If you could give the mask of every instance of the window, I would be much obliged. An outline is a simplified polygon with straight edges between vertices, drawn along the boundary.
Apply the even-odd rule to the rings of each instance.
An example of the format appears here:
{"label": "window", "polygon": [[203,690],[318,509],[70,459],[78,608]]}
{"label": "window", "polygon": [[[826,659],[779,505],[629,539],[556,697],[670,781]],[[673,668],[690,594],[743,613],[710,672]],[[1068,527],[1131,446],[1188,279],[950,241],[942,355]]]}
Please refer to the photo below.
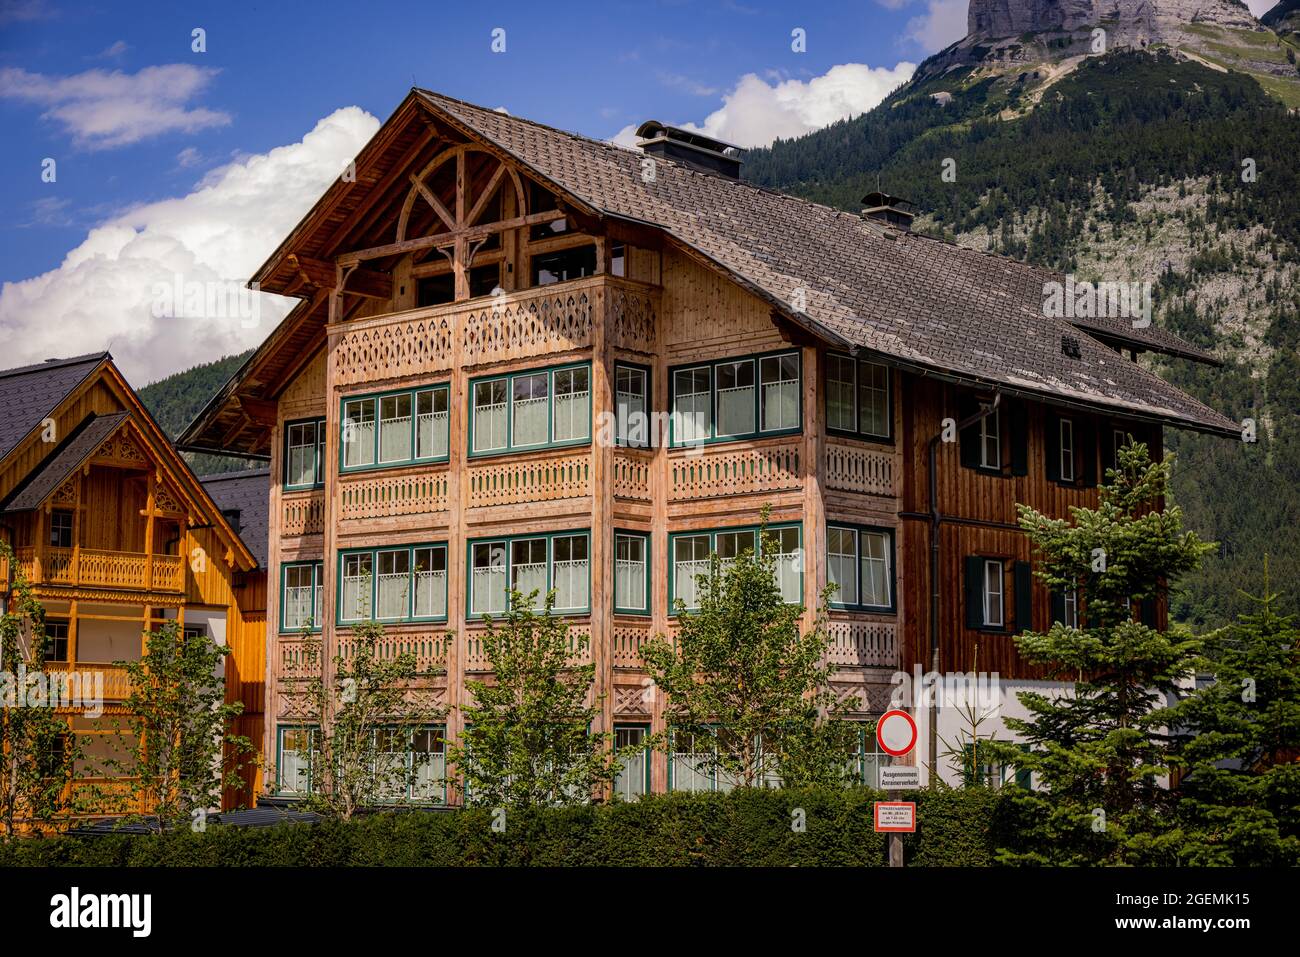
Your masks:
{"label": "window", "polygon": [[448,272],[420,278],[417,282],[417,307],[424,307],[448,303],[455,301],[455,280],[454,273]]}
{"label": "window", "polygon": [[281,631],[286,632],[306,629],[319,630],[321,626],[320,606],[322,562],[287,564],[283,566],[283,582],[281,606]]}
{"label": "window", "polygon": [[1059,422],[1059,472],[1060,480],[1066,482],[1073,482],[1075,477],[1073,421],[1063,417]]}
{"label": "window", "polygon": [[482,455],[507,451],[579,444],[591,441],[591,419],[590,365],[583,365],[525,372],[471,382],[471,418],[470,455]]}
{"label": "window", "polygon": [[649,614],[648,590],[649,582],[649,565],[648,560],[649,540],[647,535],[639,533],[615,533],[615,585],[614,608],[616,612],[635,614]]}
{"label": "window", "polygon": [[542,598],[552,589],[556,592],[554,611],[563,614],[586,614],[589,610],[589,533],[581,531],[473,542],[469,544],[469,619],[503,614],[508,608],[508,586],[526,596],[537,591],[534,607],[540,606]]}
{"label": "window", "polygon": [[884,365],[835,353],[826,353],[826,384],[827,428],[831,431],[876,440],[892,440],[892,414],[890,370]]}
{"label": "window", "polygon": [[390,727],[373,730],[376,756],[376,772],[380,779],[380,793],[383,800],[392,803],[445,804],[446,768],[446,748],[445,733],[443,727],[415,728]]}
{"label": "window", "polygon": [[323,419],[286,423],[285,480],[285,488],[313,488],[323,485],[324,446],[325,442],[325,423]]}
{"label": "window", "polygon": [[493,295],[500,286],[500,263],[491,263],[473,267],[469,271],[469,294],[471,298]]}
{"label": "window", "polygon": [[614,784],[614,793],[617,798],[624,800],[634,800],[649,792],[650,777],[650,751],[646,745],[649,728],[644,725],[615,725],[615,750],[640,748],[640,750],[620,756],[622,766],[616,776]]}
{"label": "window", "polygon": [[873,789],[879,787],[879,768],[889,763],[889,756],[880,751],[875,732],[875,723],[855,722],[859,727],[848,767],[849,773],[856,782]]}
{"label": "window", "polygon": [[979,446],[980,456],[979,463],[982,468],[1001,470],[1000,431],[1000,410],[996,410],[979,420]]}
{"label": "window", "polygon": [[986,560],[983,564],[983,624],[987,627],[1002,627],[1005,621],[1004,610],[1004,566],[1001,560]]}
{"label": "window", "polygon": [[610,247],[609,260],[609,274],[618,277],[624,277],[626,274],[626,246],[622,243],[612,243]]}
{"label": "window", "polygon": [[832,600],[832,605],[837,607],[893,610],[893,532],[888,529],[835,525],[827,525],[828,554],[827,563],[829,581],[839,586],[839,590]]}
{"label": "window", "polygon": [[69,510],[57,509],[50,512],[50,538],[49,543],[51,547],[64,548],[73,548],[74,513]]}
{"label": "window", "polygon": [[1068,627],[1079,628],[1078,603],[1078,597],[1077,588],[1071,588],[1062,594],[1063,612],[1062,623]]}
{"label": "window", "polygon": [[708,364],[673,370],[671,375],[673,444],[678,445],[797,432],[801,427],[800,412],[801,364],[798,352],[777,355],[721,360]]}
{"label": "window", "polygon": [[280,727],[278,731],[277,791],[281,794],[310,794],[313,787],[313,770],[320,757],[319,729],[306,727]]}
{"label": "window", "polygon": [[678,598],[688,610],[699,608],[700,576],[710,573],[712,555],[717,554],[722,574],[745,551],[773,549],[775,581],[785,601],[799,604],[803,592],[802,527],[796,523],[768,527],[763,542],[758,542],[758,528],[751,527],[671,534],[669,538],[670,566],[670,614],[676,614]]}
{"label": "window", "polygon": [[[974,746],[969,741],[962,744],[962,771],[963,787],[980,787],[999,788],[1013,782],[1015,786],[1027,790],[1031,790],[1031,772],[990,760],[988,756],[991,753],[982,746]],[[1027,745],[1019,745],[1024,750]]]}
{"label": "window", "polygon": [[531,256],[531,285],[535,287],[571,280],[596,274],[596,250],[594,245],[584,245],[579,247]]}
{"label": "window", "polygon": [[649,399],[649,372],[644,367],[616,364],[615,381],[617,420],[616,442],[620,445],[645,448],[650,446]]}
{"label": "window", "polygon": [[51,662],[68,662],[69,621],[60,619],[47,619],[45,623],[45,641],[44,660]]}
{"label": "window", "polygon": [[396,466],[414,462],[446,460],[448,455],[449,427],[449,386],[445,384],[432,387],[368,397],[343,400],[341,416],[342,469],[346,470]]}
{"label": "window", "polygon": [[446,545],[442,543],[348,551],[341,554],[338,622],[343,623],[368,620],[373,616],[375,620],[391,621],[438,620],[446,618],[447,558]]}
{"label": "window", "polygon": [[716,789],[716,778],[710,765],[715,756],[717,744],[715,735],[673,732],[669,765],[669,791],[697,792],[712,791]]}
{"label": "window", "polygon": [[1119,450],[1123,447],[1128,444],[1128,437],[1124,430],[1120,429],[1112,429],[1112,451],[1114,466],[1117,470],[1119,467]]}

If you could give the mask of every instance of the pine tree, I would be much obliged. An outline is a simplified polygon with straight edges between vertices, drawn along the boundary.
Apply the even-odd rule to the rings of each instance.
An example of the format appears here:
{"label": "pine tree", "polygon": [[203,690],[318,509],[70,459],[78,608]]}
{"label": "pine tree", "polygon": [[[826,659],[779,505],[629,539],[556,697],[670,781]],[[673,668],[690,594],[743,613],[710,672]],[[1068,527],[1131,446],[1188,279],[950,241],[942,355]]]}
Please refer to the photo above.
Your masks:
{"label": "pine tree", "polygon": [[1300,862],[1300,632],[1293,618],[1277,615],[1278,596],[1271,592],[1266,563],[1262,597],[1248,596],[1260,609],[1206,638],[1204,669],[1212,673],[1213,682],[1180,704],[1174,714],[1180,737],[1176,747],[1188,771],[1178,786],[1178,815],[1183,837],[1179,853],[1180,862],[1196,865],[1293,866]]}
{"label": "pine tree", "polygon": [[1195,567],[1208,547],[1192,532],[1184,532],[1179,507],[1166,504],[1170,462],[1151,462],[1145,444],[1131,444],[1118,451],[1119,469],[1109,469],[1097,509],[1072,508],[1072,520],[1054,519],[1019,505],[1020,524],[1035,546],[1039,577],[1058,593],[1074,589],[1081,607],[1079,628],[1056,622],[1047,633],[1026,632],[1015,640],[1021,657],[1058,680],[1074,681],[1073,692],[1062,696],[1023,691],[1018,697],[1031,715],[1025,720],[1007,718],[1005,724],[1028,744],[1027,751],[1011,743],[989,743],[984,749],[1001,762],[1033,774],[1038,789],[1011,798],[1021,814],[1025,850],[1001,852],[1005,861],[1027,863],[1116,863],[1151,859],[1170,852],[1157,836],[1167,832],[1171,799],[1166,784],[1170,751],[1167,702],[1182,694],[1192,675],[1201,643],[1181,627],[1162,631],[1138,619],[1177,578]]}

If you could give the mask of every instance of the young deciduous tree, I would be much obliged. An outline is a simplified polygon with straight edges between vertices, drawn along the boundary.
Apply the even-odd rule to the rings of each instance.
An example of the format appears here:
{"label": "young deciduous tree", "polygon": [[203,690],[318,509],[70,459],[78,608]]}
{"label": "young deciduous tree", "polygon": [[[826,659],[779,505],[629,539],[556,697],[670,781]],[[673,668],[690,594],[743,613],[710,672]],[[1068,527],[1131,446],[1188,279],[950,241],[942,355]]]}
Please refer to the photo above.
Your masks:
{"label": "young deciduous tree", "polygon": [[1177,789],[1177,816],[1182,838],[1177,850],[1179,862],[1195,865],[1292,866],[1300,862],[1300,631],[1292,618],[1277,615],[1278,596],[1270,590],[1266,564],[1262,597],[1249,596],[1260,610],[1208,636],[1202,667],[1213,675],[1213,682],[1179,704],[1172,717],[1179,734],[1175,747],[1187,770]]}
{"label": "young deciduous tree", "polygon": [[242,702],[225,703],[224,659],[229,650],[204,632],[184,633],[173,620],[147,636],[145,653],[139,661],[119,663],[127,672],[131,690],[124,703],[135,744],[126,758],[113,761],[120,771],[131,776],[132,794],[146,811],[144,818],[159,829],[171,826],[202,827],[207,810],[220,807],[223,787],[239,785],[241,764],[256,752],[248,738],[229,733],[233,722],[243,710]]}
{"label": "young deciduous tree", "polygon": [[747,549],[724,568],[717,555],[712,556],[709,571],[697,577],[698,610],[689,613],[678,599],[679,630],[674,642],[659,636],[642,647],[643,660],[658,692],[667,695],[663,713],[674,735],[688,734],[711,744],[705,749],[696,748],[696,770],[752,788],[778,778],[787,787],[848,784],[851,779],[850,757],[857,742],[857,727],[846,721],[828,682],[835,668],[825,660],[829,637],[825,607],[833,588],[827,588],[812,628],[802,629],[803,606],[785,602],[776,578],[776,543],[767,544],[765,515],[759,541],[765,543],[758,555]]}
{"label": "young deciduous tree", "polygon": [[0,558],[7,563],[12,579],[11,607],[6,607],[0,623],[0,684],[4,685],[0,703],[0,835],[13,836],[22,825],[40,827],[49,825],[68,809],[67,786],[72,777],[77,747],[76,737],[70,733],[66,718],[58,714],[48,701],[32,702],[28,690],[36,683],[57,675],[46,672],[45,658],[47,643],[43,608],[35,598],[9,545],[0,541]]}
{"label": "young deciduous tree", "polygon": [[1015,639],[1020,655],[1029,663],[1043,666],[1055,679],[1075,682],[1072,692],[1057,695],[1023,691],[1018,697],[1031,716],[1004,722],[1029,745],[1026,751],[1010,743],[985,743],[982,749],[994,759],[1035,775],[1038,790],[1016,795],[1027,831],[1025,853],[1002,852],[1007,861],[1069,863],[1117,863],[1159,855],[1150,838],[1167,829],[1170,795],[1163,780],[1169,769],[1168,701],[1186,692],[1200,643],[1183,628],[1155,629],[1151,615],[1140,616],[1177,577],[1197,567],[1207,546],[1192,532],[1183,532],[1180,508],[1166,503],[1170,462],[1152,462],[1144,444],[1131,444],[1118,451],[1118,468],[1108,470],[1097,509],[1073,508],[1071,520],[1055,519],[1019,505],[1021,526],[1033,542],[1040,565],[1036,573],[1058,595],[1074,590],[1081,612],[1077,628],[1056,621],[1047,633],[1027,632]]}
{"label": "young deciduous tree", "polygon": [[[406,803],[428,803],[429,795],[417,792],[441,786],[443,781],[430,779],[427,770],[406,759],[412,752],[408,738],[445,718],[445,711],[423,705],[411,691],[410,683],[421,675],[415,654],[408,652],[389,657],[379,653],[385,632],[381,623],[369,621],[353,625],[346,655],[341,647],[333,659],[333,677],[328,682],[322,673],[313,675],[305,689],[309,710],[321,720],[314,734],[308,781],[298,782],[306,809],[347,820],[363,810],[379,806]],[[306,660],[319,665],[322,653],[319,639],[305,634]]]}
{"label": "young deciduous tree", "polygon": [[463,777],[468,800],[475,804],[505,807],[524,807],[587,802],[600,789],[611,783],[619,768],[610,734],[591,731],[602,709],[599,697],[588,704],[596,670],[593,664],[575,664],[587,640],[571,641],[567,623],[552,614],[556,592],[547,593],[541,613],[535,610],[536,592],[525,596],[511,588],[508,611],[500,624],[490,620],[482,642],[492,670],[492,681],[466,680],[472,702],[463,709],[465,720],[463,745],[451,747],[450,756]]}

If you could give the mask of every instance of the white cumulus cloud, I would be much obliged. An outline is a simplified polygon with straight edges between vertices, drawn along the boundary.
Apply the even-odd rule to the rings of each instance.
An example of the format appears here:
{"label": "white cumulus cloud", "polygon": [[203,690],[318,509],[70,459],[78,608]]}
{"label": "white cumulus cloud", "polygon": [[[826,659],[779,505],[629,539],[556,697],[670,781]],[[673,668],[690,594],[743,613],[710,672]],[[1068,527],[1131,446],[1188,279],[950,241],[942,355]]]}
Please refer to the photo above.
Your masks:
{"label": "white cumulus cloud", "polygon": [[907,38],[919,45],[927,54],[937,52],[964,38],[967,34],[969,0],[928,0],[926,12],[911,19],[906,26]]}
{"label": "white cumulus cloud", "polygon": [[282,146],[214,170],[188,195],[138,206],[98,226],[50,272],[0,287],[0,352],[6,366],[108,349],[135,386],[261,343],[293,301],[258,293],[258,323],[251,324],[246,313],[225,318],[174,318],[158,306],[159,290],[177,283],[211,283],[232,291],[249,278],[380,126],[379,120],[356,106],[343,108],[320,120],[300,142]]}
{"label": "white cumulus cloud", "polygon": [[[880,103],[891,91],[911,77],[916,64],[901,61],[891,69],[854,63],[835,65],[822,75],[806,81],[795,79],[774,79],[770,82],[752,73],[744,75],[733,89],[723,96],[723,106],[708,115],[701,124],[685,122],[678,125],[742,147],[767,146],[776,139],[799,136],[842,119],[863,113]],[[636,125],[628,125],[613,138],[613,142],[631,146],[637,142]]]}
{"label": "white cumulus cloud", "polygon": [[14,67],[0,69],[0,97],[32,103],[45,109],[43,116],[60,124],[73,137],[74,144],[89,149],[107,149],[129,145],[160,134],[177,131],[189,133],[229,124],[232,118],[225,112],[189,105],[205,89],[219,71],[187,64],[169,64],[144,68],[134,74],[94,69],[67,76],[49,76]]}

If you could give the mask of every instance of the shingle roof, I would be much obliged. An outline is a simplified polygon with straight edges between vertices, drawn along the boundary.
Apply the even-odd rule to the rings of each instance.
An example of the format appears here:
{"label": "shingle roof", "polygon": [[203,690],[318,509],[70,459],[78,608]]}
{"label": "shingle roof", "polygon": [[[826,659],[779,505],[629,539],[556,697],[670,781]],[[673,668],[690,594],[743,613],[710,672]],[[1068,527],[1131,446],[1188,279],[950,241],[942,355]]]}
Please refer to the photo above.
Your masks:
{"label": "shingle roof", "polygon": [[[1061,319],[1042,315],[1044,271],[1004,258],[888,227],[855,215],[657,158],[653,182],[642,179],[643,154],[429,92],[417,91],[433,109],[498,147],[598,212],[660,227],[684,245],[707,257],[773,306],[803,322],[829,341],[872,350],[904,367],[951,376],[1059,402],[1075,403],[1164,420],[1201,430],[1236,435],[1239,426]],[[1079,359],[1063,354],[1062,336],[1079,339]],[[1138,333],[1124,325],[1109,330],[1134,336]],[[1166,332],[1159,337],[1194,350]]]}
{"label": "shingle roof", "polygon": [[0,459],[4,458],[28,435],[42,423],[73,390],[88,378],[101,362],[111,357],[106,351],[66,359],[54,360],[0,371],[0,408],[5,412],[0,418]]}
{"label": "shingle roof", "polygon": [[6,499],[2,510],[6,514],[29,511],[37,508],[73,474],[110,436],[129,415],[126,411],[104,415],[89,414],[63,442],[22,481]]}
{"label": "shingle roof", "polygon": [[269,468],[215,474],[199,478],[205,489],[222,511],[238,509],[239,513],[237,532],[258,563],[259,568],[267,568],[269,541],[269,497],[270,485]]}

